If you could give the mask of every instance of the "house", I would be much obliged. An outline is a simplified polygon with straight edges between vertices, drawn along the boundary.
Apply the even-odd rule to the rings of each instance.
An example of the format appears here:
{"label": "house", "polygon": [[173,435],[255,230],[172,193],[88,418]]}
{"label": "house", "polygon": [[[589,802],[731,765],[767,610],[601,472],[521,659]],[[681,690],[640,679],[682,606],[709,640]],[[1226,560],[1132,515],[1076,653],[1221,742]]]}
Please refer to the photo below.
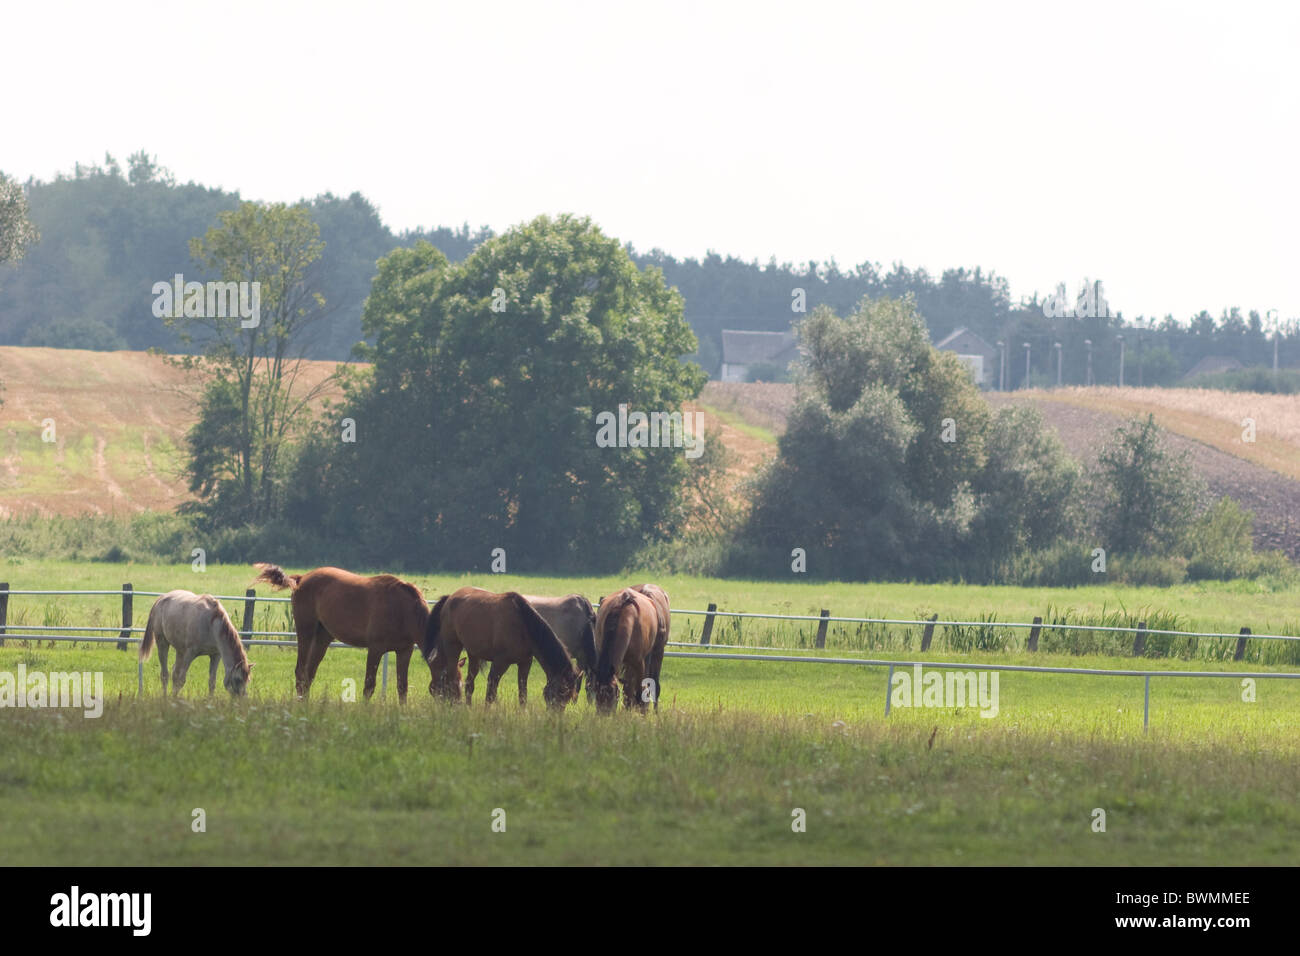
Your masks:
{"label": "house", "polygon": [[1240,369],[1244,367],[1242,363],[1235,358],[1220,356],[1206,356],[1199,361],[1183,376],[1183,380],[1187,381],[1202,375],[1215,374]]}
{"label": "house", "polygon": [[976,384],[987,389],[997,387],[998,369],[998,354],[996,349],[966,327],[959,327],[934,345],[935,349],[953,352],[971,368]]}
{"label": "house", "polygon": [[722,334],[722,360],[720,377],[722,381],[747,382],[751,368],[760,365],[776,366],[783,371],[798,356],[798,347],[793,331],[771,332],[732,330],[723,329]]}

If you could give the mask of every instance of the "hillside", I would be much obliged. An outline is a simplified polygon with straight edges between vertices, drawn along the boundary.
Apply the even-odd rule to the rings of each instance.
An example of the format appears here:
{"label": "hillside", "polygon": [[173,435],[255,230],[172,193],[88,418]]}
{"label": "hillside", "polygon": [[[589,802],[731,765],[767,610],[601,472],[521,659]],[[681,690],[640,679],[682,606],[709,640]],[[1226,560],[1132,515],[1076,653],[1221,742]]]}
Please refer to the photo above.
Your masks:
{"label": "hillside", "polygon": [[[182,473],[184,436],[196,418],[200,376],[171,366],[163,357],[131,351],[106,352],[44,348],[0,347],[0,379],[4,403],[0,410],[0,517],[16,514],[128,514],[148,510],[172,510],[189,496]],[[335,362],[309,362],[303,379],[312,386],[334,372]],[[46,420],[53,420],[54,442],[42,441]]]}

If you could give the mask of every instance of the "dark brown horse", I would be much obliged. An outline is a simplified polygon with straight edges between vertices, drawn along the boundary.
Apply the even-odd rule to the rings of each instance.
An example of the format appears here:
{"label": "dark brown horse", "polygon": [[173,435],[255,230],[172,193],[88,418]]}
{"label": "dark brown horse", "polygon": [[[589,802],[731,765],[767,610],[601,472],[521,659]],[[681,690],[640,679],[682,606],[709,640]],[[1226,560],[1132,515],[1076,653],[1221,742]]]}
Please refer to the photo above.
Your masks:
{"label": "dark brown horse", "polygon": [[[596,702],[599,713],[611,713],[617,706],[617,684],[621,679],[625,707],[645,710],[649,699],[657,700],[657,690],[667,634],[660,631],[659,616],[654,602],[637,589],[626,588],[608,596],[600,602],[595,631],[598,654],[596,673]],[[651,684],[642,686],[648,678]]]}
{"label": "dark brown horse", "polygon": [[408,687],[408,667],[411,654],[422,639],[430,611],[420,591],[413,585],[392,575],[360,576],[338,568],[323,567],[302,575],[286,575],[280,567],[260,562],[254,565],[261,572],[253,583],[266,582],[274,589],[290,588],[297,641],[296,691],[299,699],[306,698],[319,665],[332,639],[368,650],[364,694],[367,699],[373,694],[377,669],[384,653],[391,651],[396,655],[398,697],[404,703]]}
{"label": "dark brown horse", "polygon": [[548,677],[542,696],[549,707],[562,708],[577,698],[582,684],[582,673],[574,669],[565,648],[547,623],[522,595],[512,592],[497,594],[477,587],[465,587],[439,600],[431,610],[421,648],[435,677],[429,688],[438,695],[459,700],[459,690],[448,677],[448,662],[457,662],[463,648],[470,658],[465,681],[466,701],[472,699],[474,680],[481,661],[491,661],[486,698],[488,704],[495,702],[499,682],[509,666],[517,666],[520,706],[526,705],[528,675],[535,656]]}

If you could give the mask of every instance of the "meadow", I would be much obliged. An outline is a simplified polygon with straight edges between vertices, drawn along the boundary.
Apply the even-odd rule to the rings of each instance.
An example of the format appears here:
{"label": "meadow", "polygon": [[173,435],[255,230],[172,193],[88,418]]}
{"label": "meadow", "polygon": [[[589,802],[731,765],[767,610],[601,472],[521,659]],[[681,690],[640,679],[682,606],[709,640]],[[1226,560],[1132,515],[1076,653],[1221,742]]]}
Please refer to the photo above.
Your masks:
{"label": "meadow", "polygon": [[[4,709],[0,747],[0,862],[15,864],[293,863],[420,864],[1300,864],[1299,686],[1292,680],[1259,680],[1249,703],[1240,679],[1153,678],[1149,731],[1142,732],[1142,678],[1002,672],[997,716],[984,719],[976,708],[895,707],[885,716],[886,669],[878,667],[670,658],[665,662],[663,701],[658,714],[599,717],[584,698],[561,715],[541,707],[541,676],[535,667],[528,709],[518,709],[511,673],[496,708],[449,706],[429,699],[426,665],[412,661],[410,700],[398,706],[391,672],[387,696],[358,701],[365,656],[345,647],[327,653],[308,702],[293,700],[294,649],[256,646],[249,698],[207,697],[205,661],[195,663],[180,701],[161,700],[156,658],[145,665],[145,694],[138,698],[135,648],[9,639],[0,651],[0,671],[103,671],[107,701],[102,718],[84,718],[79,710]],[[995,610],[1004,621],[1064,605],[1089,613],[1122,604],[1173,614],[1198,628],[1234,630],[1245,620],[1294,625],[1295,593],[1213,585],[1135,592],[1097,587],[1056,594],[1034,589],[750,582],[663,579],[676,608],[708,603],[754,611],[913,614],[919,610],[967,617]],[[128,579],[140,590],[190,589],[239,594],[252,569],[48,564],[0,565],[11,586],[115,587]],[[991,663],[1123,669],[1137,663],[1124,654],[945,646],[856,648],[832,627],[826,654],[951,662],[972,671]],[[481,576],[473,583],[545,593],[607,594],[620,580]],[[1148,670],[1291,671],[1294,667],[1160,656],[1139,662]],[[13,598],[9,621],[26,609],[75,606],[74,621],[83,622],[92,603],[114,624],[119,600]],[[471,579],[415,575],[432,597]],[[699,618],[674,619],[674,639],[698,638]],[[206,833],[191,830],[195,808],[205,812]],[[1106,832],[1093,831],[1096,809],[1106,810]],[[149,602],[140,597],[135,616],[142,622]],[[780,637],[772,628],[742,637]]]}

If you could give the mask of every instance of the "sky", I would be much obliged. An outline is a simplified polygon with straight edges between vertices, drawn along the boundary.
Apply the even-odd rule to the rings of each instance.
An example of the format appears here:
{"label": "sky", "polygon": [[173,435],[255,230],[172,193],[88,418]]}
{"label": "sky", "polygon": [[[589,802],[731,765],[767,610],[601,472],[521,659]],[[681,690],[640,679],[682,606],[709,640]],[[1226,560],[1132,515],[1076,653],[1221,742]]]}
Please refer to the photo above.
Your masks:
{"label": "sky", "polygon": [[1300,318],[1296,226],[1300,205],[1300,72],[1300,4],[1274,3],[708,3],[303,3],[33,3],[5,9],[0,76],[8,95],[0,119],[0,170],[25,182],[144,149],[177,177],[272,202],[361,191],[395,230],[467,223],[500,231],[545,212],[589,215],[607,235],[681,258],[710,252],[765,261],[903,264],[932,271],[978,266],[1008,278],[1013,299],[1101,278],[1110,306],[1128,318],[1240,308]]}

